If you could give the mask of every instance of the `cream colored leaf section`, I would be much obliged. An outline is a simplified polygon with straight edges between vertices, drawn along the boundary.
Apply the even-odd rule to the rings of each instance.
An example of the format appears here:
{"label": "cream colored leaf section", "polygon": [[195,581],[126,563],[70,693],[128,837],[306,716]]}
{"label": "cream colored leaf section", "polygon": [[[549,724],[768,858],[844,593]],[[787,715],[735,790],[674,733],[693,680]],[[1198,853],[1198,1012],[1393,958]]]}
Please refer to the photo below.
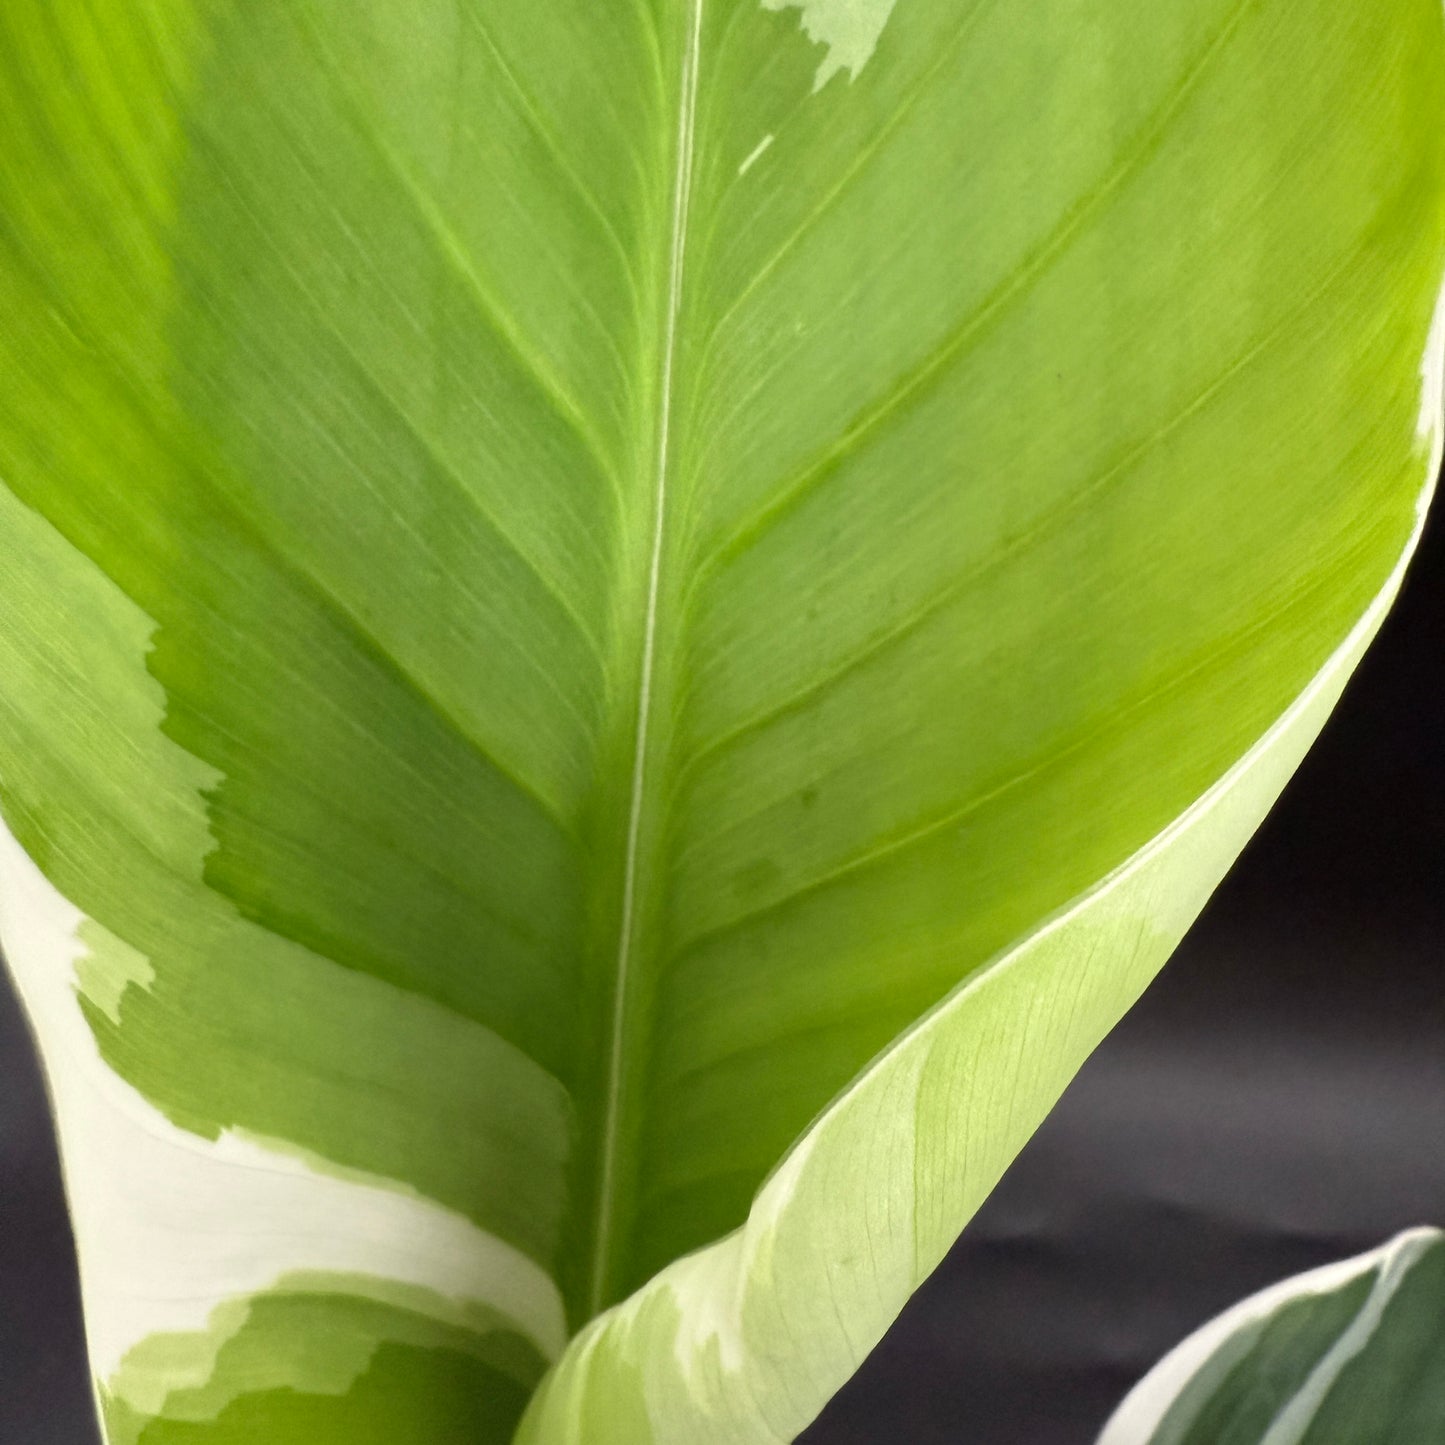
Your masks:
{"label": "cream colored leaf section", "polygon": [[826,54],[819,66],[814,83],[815,93],[841,70],[848,69],[850,80],[856,77],[871,59],[897,0],[762,0],[764,9],[772,11],[796,8],[801,12],[800,22],[809,39],[826,47]]}
{"label": "cream colored leaf section", "polygon": [[271,1288],[297,1271],[363,1275],[432,1292],[460,1309],[473,1302],[500,1310],[550,1358],[559,1353],[565,1334],[560,1298],[552,1278],[523,1254],[450,1209],[380,1181],[372,1183],[321,1172],[300,1157],[227,1129],[212,1141],[177,1128],[104,1063],[77,999],[78,972],[94,977],[112,938],[59,895],[10,834],[0,828],[0,939],[44,1048],[46,1074],[58,1122],[65,1178],[77,1239],[91,1361],[97,1378],[109,1381],[131,1349],[153,1335],[204,1330],[216,1307]]}

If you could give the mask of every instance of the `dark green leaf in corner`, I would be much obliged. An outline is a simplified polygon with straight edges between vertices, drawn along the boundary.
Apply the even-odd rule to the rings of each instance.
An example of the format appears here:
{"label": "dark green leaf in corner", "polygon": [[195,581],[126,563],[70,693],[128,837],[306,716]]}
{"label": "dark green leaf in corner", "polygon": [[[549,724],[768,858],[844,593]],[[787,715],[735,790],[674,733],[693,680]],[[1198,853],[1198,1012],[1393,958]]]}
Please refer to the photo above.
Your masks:
{"label": "dark green leaf in corner", "polygon": [[1179,1344],[1134,1388],[1104,1430],[1098,1445],[1422,1445],[1445,1438],[1445,1235],[1436,1229],[1409,1230],[1372,1252],[1289,1279],[1240,1303]]}

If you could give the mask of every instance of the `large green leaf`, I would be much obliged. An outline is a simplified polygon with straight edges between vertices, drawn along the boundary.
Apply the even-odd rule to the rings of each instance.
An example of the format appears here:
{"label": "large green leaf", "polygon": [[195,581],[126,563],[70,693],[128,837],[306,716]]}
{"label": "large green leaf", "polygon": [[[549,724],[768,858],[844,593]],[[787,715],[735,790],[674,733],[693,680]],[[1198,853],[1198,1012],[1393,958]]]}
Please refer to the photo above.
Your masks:
{"label": "large green leaf", "polygon": [[1093,1047],[1156,971],[1307,746],[1392,597],[1424,513],[1445,325],[1427,347],[1445,240],[1445,26],[1437,0],[1037,0],[126,0],[6,0],[0,24],[0,791],[7,825],[0,932],[45,1049],[79,1239],[93,1364],[114,1445],[508,1439],[536,1379],[561,1356],[520,1430],[528,1442],[783,1441],[797,1433],[879,1337]]}
{"label": "large green leaf", "polygon": [[1234,1306],[1183,1341],[1137,1384],[1106,1426],[1098,1445],[1407,1445],[1445,1439],[1445,1235],[1433,1228],[1409,1230],[1369,1253],[1288,1279]]}

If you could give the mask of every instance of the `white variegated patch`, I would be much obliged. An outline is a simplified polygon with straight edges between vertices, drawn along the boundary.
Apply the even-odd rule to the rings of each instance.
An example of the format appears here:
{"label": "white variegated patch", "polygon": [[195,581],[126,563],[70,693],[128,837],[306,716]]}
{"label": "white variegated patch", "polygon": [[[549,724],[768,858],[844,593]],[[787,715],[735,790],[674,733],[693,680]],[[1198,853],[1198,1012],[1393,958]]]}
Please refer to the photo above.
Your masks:
{"label": "white variegated patch", "polygon": [[827,52],[820,64],[814,82],[814,92],[818,91],[839,71],[847,69],[854,79],[871,59],[897,0],[761,0],[765,9],[777,12],[790,7],[801,10],[800,22],[809,39],[826,47]]}
{"label": "white variegated patch", "polygon": [[322,1172],[294,1151],[227,1129],[214,1142],[178,1128],[105,1064],[77,1000],[78,973],[87,957],[85,916],[57,892],[7,831],[0,826],[0,938],[38,1036],[59,1130],[64,1173],[76,1233],[92,1368],[101,1381],[112,1378],[129,1350],[158,1333],[206,1331],[216,1307],[269,1289],[299,1272],[364,1275],[432,1292],[445,1301],[489,1306],[510,1318],[550,1359],[560,1352],[566,1333],[560,1293],[551,1277],[526,1255],[450,1209],[386,1183]]}

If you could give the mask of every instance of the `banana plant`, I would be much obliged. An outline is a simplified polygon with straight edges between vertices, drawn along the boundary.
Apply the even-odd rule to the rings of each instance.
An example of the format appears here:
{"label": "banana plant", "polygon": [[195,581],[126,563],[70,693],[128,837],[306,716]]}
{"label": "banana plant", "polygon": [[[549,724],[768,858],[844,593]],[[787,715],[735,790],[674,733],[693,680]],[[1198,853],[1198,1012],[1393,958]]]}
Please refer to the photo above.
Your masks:
{"label": "banana plant", "polygon": [[1401,583],[1439,461],[1445,326],[1445,17],[1437,0],[606,0],[4,0],[0,36],[0,936],[44,1055],[77,1238],[92,1376],[109,1445],[757,1445],[794,1439],[881,1337],[1087,1057],[1162,965],[1317,733]]}
{"label": "banana plant", "polygon": [[1129,1394],[1104,1429],[1097,1445],[1407,1445],[1445,1439],[1445,1232],[1425,1226],[1407,1231],[1368,1253],[1298,1275],[1246,1299],[1201,1328],[1163,1358]]}

